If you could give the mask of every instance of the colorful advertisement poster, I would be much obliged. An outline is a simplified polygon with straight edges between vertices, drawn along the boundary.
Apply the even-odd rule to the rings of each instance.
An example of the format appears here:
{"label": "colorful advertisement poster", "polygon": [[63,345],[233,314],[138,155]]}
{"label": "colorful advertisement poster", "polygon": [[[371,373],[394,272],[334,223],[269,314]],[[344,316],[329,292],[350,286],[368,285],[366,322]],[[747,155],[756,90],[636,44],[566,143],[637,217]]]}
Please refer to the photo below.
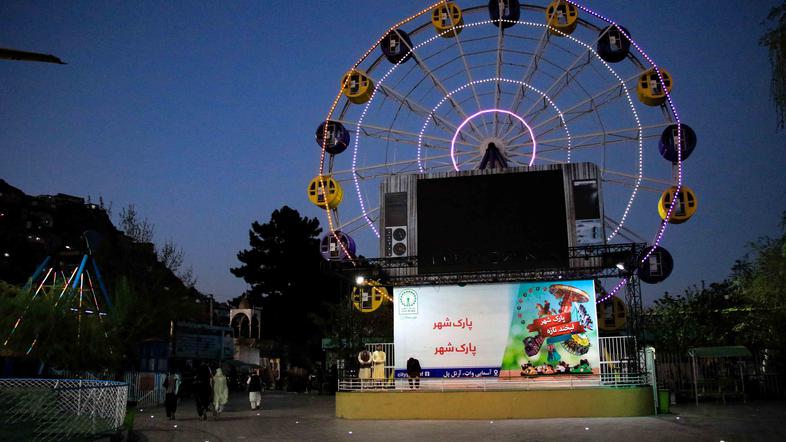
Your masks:
{"label": "colorful advertisement poster", "polygon": [[444,286],[402,287],[394,289],[395,377],[406,377],[406,361],[411,357],[418,359],[422,368],[421,377],[491,377],[510,378],[552,376],[571,374],[590,375],[599,373],[598,332],[593,281],[554,281],[546,282]]}

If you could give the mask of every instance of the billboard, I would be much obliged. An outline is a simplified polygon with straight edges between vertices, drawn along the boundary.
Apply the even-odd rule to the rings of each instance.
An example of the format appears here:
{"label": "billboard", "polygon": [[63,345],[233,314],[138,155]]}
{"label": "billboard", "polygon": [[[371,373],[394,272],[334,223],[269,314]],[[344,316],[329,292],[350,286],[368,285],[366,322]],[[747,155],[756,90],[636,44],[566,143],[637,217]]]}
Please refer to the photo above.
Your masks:
{"label": "billboard", "polygon": [[174,327],[173,346],[173,357],[187,359],[212,359],[217,360],[234,358],[234,342],[230,327],[213,326],[202,324],[186,322],[177,322]]}
{"label": "billboard", "polygon": [[394,315],[395,377],[406,377],[406,360],[413,356],[420,361],[423,377],[453,378],[460,377],[540,378],[571,374],[596,375],[600,373],[594,283],[588,280],[489,284],[458,286],[399,287],[394,289],[395,310]]}

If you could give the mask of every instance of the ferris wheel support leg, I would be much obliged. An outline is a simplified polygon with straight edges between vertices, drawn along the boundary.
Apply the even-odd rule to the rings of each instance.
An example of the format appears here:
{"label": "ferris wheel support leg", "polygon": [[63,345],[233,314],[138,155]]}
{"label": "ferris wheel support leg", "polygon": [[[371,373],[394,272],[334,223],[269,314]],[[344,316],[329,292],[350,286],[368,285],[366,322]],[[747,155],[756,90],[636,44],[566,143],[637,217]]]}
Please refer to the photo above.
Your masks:
{"label": "ferris wheel support leg", "polygon": [[646,367],[639,367],[639,352],[641,349],[642,333],[644,329],[644,320],[641,293],[640,279],[634,275],[631,275],[628,282],[625,287],[625,301],[628,307],[629,311],[627,328],[629,336],[633,337],[632,348],[630,349],[631,361],[634,365],[631,370],[640,372]]}

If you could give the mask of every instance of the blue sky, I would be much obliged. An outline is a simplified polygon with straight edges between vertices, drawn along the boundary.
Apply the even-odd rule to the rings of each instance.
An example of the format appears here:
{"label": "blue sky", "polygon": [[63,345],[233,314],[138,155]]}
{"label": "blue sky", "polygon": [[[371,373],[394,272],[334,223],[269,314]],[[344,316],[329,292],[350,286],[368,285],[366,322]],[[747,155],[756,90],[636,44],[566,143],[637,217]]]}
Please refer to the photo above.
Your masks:
{"label": "blue sky", "polygon": [[[130,202],[156,226],[156,240],[172,239],[183,247],[187,265],[193,266],[200,289],[221,299],[238,296],[246,285],[227,270],[237,264],[235,253],[248,246],[248,230],[253,220],[266,221],[273,210],[285,204],[325,222],[324,214],[305,199],[305,185],[318,172],[319,150],[313,139],[315,128],[325,116],[344,72],[391,24],[429,4],[423,1],[259,2],[74,2],[6,0],[0,4],[0,46],[56,54],[69,65],[0,61],[0,177],[29,194],[66,193],[110,201],[116,213]],[[646,2],[598,1],[586,4],[621,23],[658,63],[667,67],[675,78],[673,95],[684,121],[697,131],[700,145],[686,164],[686,183],[699,194],[699,213],[689,222],[669,229],[664,244],[673,254],[677,265],[671,278],[658,286],[644,286],[645,301],[704,280],[710,282],[722,280],[753,239],[777,233],[781,214],[786,208],[786,132],[776,133],[774,110],[769,94],[769,64],[765,50],[756,43],[764,28],[761,22],[775,1],[738,2],[727,0],[712,2]],[[649,239],[655,230],[642,232]]]}

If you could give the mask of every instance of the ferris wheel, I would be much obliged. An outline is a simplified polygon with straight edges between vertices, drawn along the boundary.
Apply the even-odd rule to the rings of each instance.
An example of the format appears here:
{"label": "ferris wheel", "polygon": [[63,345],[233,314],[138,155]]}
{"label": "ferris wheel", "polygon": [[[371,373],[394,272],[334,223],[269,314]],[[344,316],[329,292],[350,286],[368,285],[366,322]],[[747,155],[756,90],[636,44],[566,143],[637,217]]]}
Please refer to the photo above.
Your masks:
{"label": "ferris wheel", "polygon": [[[682,121],[670,93],[678,79],[648,56],[624,26],[573,1],[557,0],[547,4],[525,4],[515,0],[492,0],[481,5],[441,1],[399,21],[373,41],[369,49],[358,48],[360,58],[337,82],[339,90],[322,123],[316,129],[316,140],[321,149],[318,175],[308,184],[308,199],[326,211],[329,233],[322,239],[322,252],[327,260],[353,260],[356,253],[373,255],[375,250],[358,250],[362,245],[379,243],[380,185],[389,176],[496,168],[528,168],[539,164],[592,163],[598,167],[602,184],[604,242],[641,241],[650,245],[639,259],[643,263],[655,252],[671,265],[671,257],[660,245],[668,224],[686,222],[695,212],[698,198],[684,183],[683,164],[696,146],[696,133]],[[658,282],[669,275],[649,274],[645,265],[639,273],[644,282]]]}

